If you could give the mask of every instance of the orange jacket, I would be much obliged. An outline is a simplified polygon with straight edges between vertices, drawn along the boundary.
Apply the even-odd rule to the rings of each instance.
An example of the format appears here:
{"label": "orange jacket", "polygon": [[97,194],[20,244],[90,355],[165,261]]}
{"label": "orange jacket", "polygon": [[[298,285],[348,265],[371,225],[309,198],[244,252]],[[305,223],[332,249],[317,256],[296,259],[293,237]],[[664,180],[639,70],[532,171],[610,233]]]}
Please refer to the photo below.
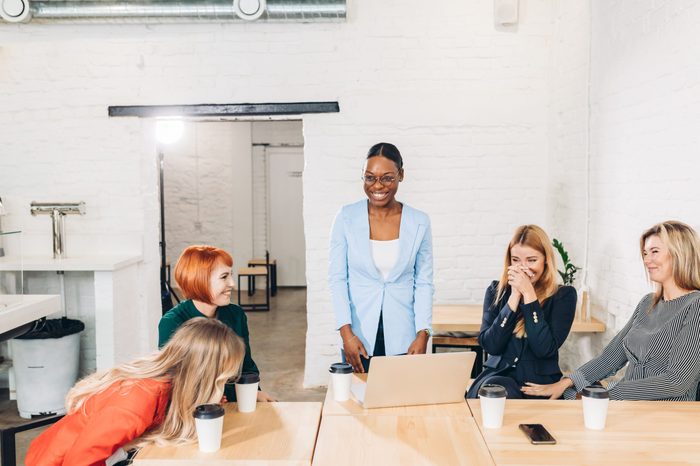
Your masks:
{"label": "orange jacket", "polygon": [[147,430],[163,421],[170,397],[170,384],[149,379],[142,379],[129,384],[115,383],[103,392],[95,394],[88,398],[80,409],[67,415],[44,432],[31,443],[25,462],[26,466],[104,466],[106,459],[121,446],[138,437]]}

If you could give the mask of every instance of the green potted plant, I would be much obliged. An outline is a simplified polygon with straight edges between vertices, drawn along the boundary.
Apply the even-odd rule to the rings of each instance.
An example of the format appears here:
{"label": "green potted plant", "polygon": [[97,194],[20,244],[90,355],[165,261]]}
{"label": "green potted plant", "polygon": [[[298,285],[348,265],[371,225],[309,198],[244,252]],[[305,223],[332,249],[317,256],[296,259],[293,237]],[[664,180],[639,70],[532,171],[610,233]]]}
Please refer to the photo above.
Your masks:
{"label": "green potted plant", "polygon": [[564,266],[564,270],[557,270],[561,277],[564,285],[569,285],[573,286],[575,279],[576,272],[581,268],[576,266],[570,261],[568,253],[565,249],[562,242],[555,238],[554,237],[552,242],[553,246],[558,252],[562,260]]}
{"label": "green potted plant", "polygon": [[[564,285],[568,285],[573,286],[576,276],[576,274],[581,268],[574,265],[570,260],[568,252],[565,249],[562,242],[555,238],[554,237],[552,242],[553,246],[558,252],[562,260],[564,266],[564,270],[558,270]],[[588,304],[588,288],[584,283],[577,292],[578,296],[576,309],[579,320],[590,321],[590,314]]]}

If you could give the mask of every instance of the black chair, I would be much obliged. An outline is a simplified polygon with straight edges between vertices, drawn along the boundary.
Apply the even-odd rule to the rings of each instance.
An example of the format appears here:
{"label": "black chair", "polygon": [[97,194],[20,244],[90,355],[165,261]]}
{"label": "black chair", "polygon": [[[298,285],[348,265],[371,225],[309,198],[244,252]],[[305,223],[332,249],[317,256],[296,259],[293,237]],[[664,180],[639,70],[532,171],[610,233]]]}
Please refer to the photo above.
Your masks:
{"label": "black chair", "polygon": [[432,353],[436,353],[436,348],[466,348],[476,353],[476,359],[472,370],[471,377],[475,378],[483,371],[484,354],[483,350],[478,341],[478,337],[467,334],[457,333],[453,334],[435,334],[432,338]]}
{"label": "black chair", "polygon": [[16,466],[16,457],[15,434],[52,424],[64,417],[64,415],[50,415],[36,418],[24,423],[3,428],[0,432],[0,443],[1,447],[0,456],[0,464],[4,466]]}

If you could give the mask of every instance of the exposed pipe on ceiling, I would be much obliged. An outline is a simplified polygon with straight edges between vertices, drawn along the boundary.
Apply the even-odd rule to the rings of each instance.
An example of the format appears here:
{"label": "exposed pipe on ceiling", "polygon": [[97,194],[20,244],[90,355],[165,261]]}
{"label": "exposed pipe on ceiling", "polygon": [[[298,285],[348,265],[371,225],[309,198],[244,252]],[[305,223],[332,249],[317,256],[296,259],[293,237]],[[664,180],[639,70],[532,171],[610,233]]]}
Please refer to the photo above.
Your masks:
{"label": "exposed pipe on ceiling", "polygon": [[[117,0],[97,1],[61,0],[29,0],[31,18],[44,21],[89,21],[146,22],[213,21],[241,21],[242,19],[235,13],[232,0],[183,1],[173,0],[143,0],[131,1]],[[346,17],[346,0],[267,0],[266,10],[258,21],[279,22],[285,21],[294,22],[317,22],[344,21]]]}

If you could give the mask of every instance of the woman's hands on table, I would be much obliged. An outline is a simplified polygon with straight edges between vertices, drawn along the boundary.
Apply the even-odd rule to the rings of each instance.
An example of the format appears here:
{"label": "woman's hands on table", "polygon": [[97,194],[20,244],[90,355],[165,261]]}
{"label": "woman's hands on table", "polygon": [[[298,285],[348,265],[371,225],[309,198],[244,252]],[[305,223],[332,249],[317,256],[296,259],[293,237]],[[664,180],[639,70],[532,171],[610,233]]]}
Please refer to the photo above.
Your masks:
{"label": "woman's hands on table", "polygon": [[353,333],[349,324],[348,324],[340,328],[340,332],[343,342],[343,348],[346,360],[353,368],[354,372],[360,373],[364,373],[364,369],[360,359],[361,355],[368,360],[368,355],[364,346],[358,337]]}

